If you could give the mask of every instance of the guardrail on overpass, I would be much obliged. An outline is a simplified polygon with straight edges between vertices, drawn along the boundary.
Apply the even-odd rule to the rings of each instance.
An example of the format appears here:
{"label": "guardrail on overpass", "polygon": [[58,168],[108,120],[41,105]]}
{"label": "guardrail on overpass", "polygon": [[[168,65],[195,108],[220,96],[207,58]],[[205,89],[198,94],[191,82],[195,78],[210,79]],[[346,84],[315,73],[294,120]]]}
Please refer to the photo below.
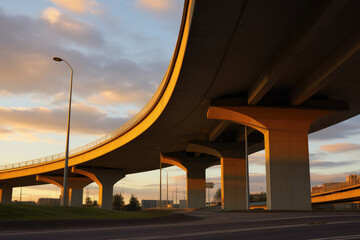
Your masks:
{"label": "guardrail on overpass", "polygon": [[352,186],[359,185],[360,183],[360,179],[358,178],[359,179],[354,179],[350,181],[333,184],[329,186],[325,186],[321,189],[318,189],[312,190],[311,194],[314,195],[315,195],[319,194],[333,191],[347,188]]}

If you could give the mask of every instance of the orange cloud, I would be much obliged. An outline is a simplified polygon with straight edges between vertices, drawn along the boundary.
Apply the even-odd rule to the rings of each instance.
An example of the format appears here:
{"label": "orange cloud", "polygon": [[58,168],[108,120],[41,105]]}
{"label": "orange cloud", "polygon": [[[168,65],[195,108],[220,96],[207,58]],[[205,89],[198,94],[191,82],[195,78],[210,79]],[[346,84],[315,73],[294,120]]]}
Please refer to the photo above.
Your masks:
{"label": "orange cloud", "polygon": [[91,27],[85,23],[69,18],[64,15],[57,9],[53,7],[48,7],[50,8],[45,9],[42,14],[42,18],[46,20],[50,23],[54,25],[56,25],[61,29],[72,32],[84,32],[88,31]]}
{"label": "orange cloud", "polygon": [[119,92],[106,89],[108,90],[101,91],[100,94],[94,94],[87,98],[87,102],[94,104],[101,105],[107,105],[132,102],[134,101],[139,102],[144,102],[152,97],[152,93],[146,90],[140,90],[136,92],[131,91],[129,92]]}
{"label": "orange cloud", "polygon": [[102,14],[102,12],[101,7],[99,3],[93,0],[49,0],[59,7],[73,12],[83,14],[81,13],[89,12],[92,14]]}
{"label": "orange cloud", "polygon": [[[38,141],[36,134],[49,132],[63,134],[66,127],[67,107],[57,107],[52,109],[43,107],[23,108],[8,108],[0,107],[0,129],[2,129],[0,139],[17,140],[23,139],[25,137],[34,141]],[[101,135],[109,132],[119,127],[129,120],[128,118],[117,118],[109,117],[107,113],[95,107],[89,106],[82,103],[74,102],[72,106],[72,123],[71,128],[73,133],[96,135]]]}
{"label": "orange cloud", "polygon": [[360,144],[346,143],[336,143],[338,144],[333,144],[325,145],[321,146],[321,149],[325,151],[333,153],[337,153],[353,151],[360,150]]}
{"label": "orange cloud", "polygon": [[136,3],[137,6],[151,11],[164,12],[169,10],[172,6],[171,1],[169,0],[138,0]]}
{"label": "orange cloud", "polygon": [[61,14],[61,12],[57,9],[53,7],[48,7],[50,8],[45,9],[42,14],[42,18],[46,19],[47,20],[51,23],[53,24],[59,21],[59,18]]}

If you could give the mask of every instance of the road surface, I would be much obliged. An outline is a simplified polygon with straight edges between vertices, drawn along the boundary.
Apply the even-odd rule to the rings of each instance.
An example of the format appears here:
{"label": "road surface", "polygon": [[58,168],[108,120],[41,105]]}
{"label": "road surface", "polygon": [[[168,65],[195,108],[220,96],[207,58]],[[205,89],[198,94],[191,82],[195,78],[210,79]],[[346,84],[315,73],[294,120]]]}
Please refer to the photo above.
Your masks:
{"label": "road surface", "polygon": [[289,212],[267,213],[227,213],[211,210],[199,210],[185,214],[193,216],[200,217],[198,221],[189,221],[171,224],[171,222],[166,223],[136,226],[102,227],[96,227],[77,229],[57,229],[57,230],[4,232],[0,233],[0,240],[7,240],[33,239],[42,240],[55,240],[59,239],[76,240],[85,239],[90,240],[94,239],[109,240],[139,240],[162,239],[207,239],[205,240],[218,239],[224,240],[233,239],[286,239],[297,240],[297,239],[320,240],[360,239],[360,212]]}

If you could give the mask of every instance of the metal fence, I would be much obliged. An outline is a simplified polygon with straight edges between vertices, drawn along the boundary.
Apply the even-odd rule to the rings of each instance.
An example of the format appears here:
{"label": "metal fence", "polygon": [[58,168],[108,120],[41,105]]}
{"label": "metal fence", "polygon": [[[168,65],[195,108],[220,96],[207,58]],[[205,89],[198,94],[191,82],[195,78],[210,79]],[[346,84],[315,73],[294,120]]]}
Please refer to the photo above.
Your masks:
{"label": "metal fence", "polygon": [[356,178],[358,179],[351,179],[351,181],[343,182],[329,185],[329,186],[324,185],[322,188],[318,189],[312,190],[311,194],[318,194],[328,192],[345,188],[356,185],[360,184],[360,178]]}
{"label": "metal fence", "polygon": [[[129,121],[117,129],[110,133],[94,141],[82,146],[76,148],[69,151],[69,157],[77,154],[97,147],[101,145],[106,142],[116,138],[120,136],[126,132],[144,118],[152,109],[155,105],[162,94],[163,91],[167,82],[168,71],[167,71],[163,80],[155,93],[148,103]],[[17,163],[12,164],[0,165],[0,171],[18,168],[47,162],[59,160],[65,157],[65,152],[59,153],[53,155]]]}

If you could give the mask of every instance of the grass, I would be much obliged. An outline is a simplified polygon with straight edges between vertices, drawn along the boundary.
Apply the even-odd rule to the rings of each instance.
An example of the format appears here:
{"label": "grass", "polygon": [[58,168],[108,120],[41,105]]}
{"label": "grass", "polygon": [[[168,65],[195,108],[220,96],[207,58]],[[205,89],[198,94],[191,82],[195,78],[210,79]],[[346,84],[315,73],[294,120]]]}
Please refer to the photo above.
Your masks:
{"label": "grass", "polygon": [[0,204],[0,221],[7,221],[30,220],[51,220],[74,219],[136,219],[156,217],[167,215],[169,213],[163,212],[150,212],[139,211],[133,212],[117,211],[105,210],[96,208],[78,207],[45,206],[34,205],[18,204]]}

